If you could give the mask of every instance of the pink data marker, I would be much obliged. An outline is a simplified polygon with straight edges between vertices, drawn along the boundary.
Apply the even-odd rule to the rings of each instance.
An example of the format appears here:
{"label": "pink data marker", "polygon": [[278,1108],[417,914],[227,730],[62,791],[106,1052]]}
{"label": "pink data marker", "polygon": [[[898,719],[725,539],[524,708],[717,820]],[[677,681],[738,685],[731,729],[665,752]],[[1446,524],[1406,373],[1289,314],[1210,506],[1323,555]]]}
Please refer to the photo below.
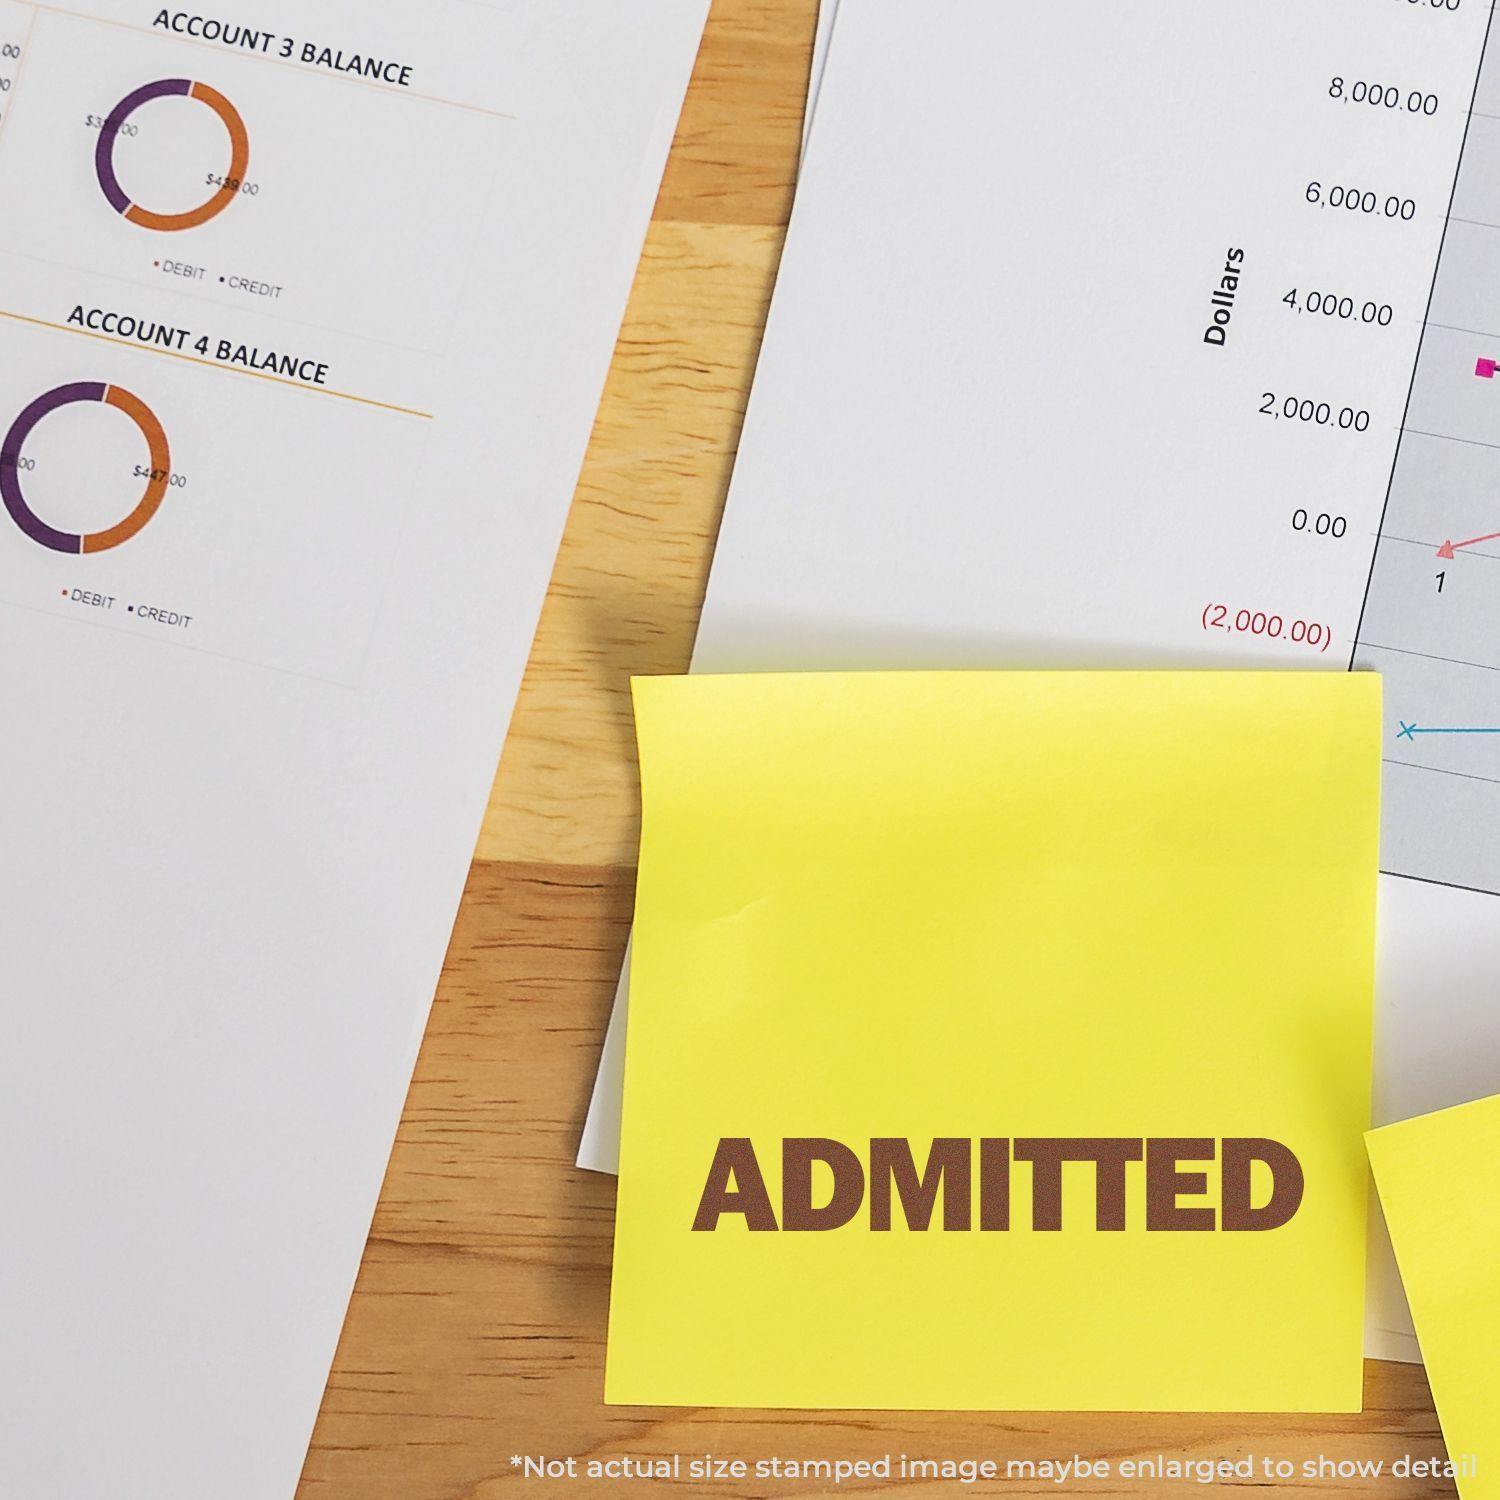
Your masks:
{"label": "pink data marker", "polygon": [[1497,360],[1488,358],[1479,358],[1476,364],[1475,375],[1480,378],[1491,379],[1495,378],[1497,371]]}

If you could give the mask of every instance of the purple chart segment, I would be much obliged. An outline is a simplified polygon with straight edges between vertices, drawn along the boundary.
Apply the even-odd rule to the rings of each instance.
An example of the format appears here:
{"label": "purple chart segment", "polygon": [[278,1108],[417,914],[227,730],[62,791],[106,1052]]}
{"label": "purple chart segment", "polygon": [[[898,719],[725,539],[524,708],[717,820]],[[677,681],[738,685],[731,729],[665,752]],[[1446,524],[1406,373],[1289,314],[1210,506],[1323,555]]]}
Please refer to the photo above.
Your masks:
{"label": "purple chart segment", "polygon": [[76,383],[58,387],[35,399],[16,418],[0,447],[0,495],[13,522],[31,540],[54,551],[81,555],[83,548],[82,534],[62,532],[48,525],[31,510],[22,491],[19,475],[23,447],[28,436],[43,418],[62,407],[76,403],[105,401],[107,387],[101,383]]}
{"label": "purple chart segment", "polygon": [[115,142],[121,128],[135,111],[144,105],[157,99],[189,95],[192,85],[188,79],[164,79],[142,86],[124,97],[111,111],[99,133],[95,154],[96,171],[101,189],[112,207],[120,214],[127,215],[133,203],[119,183],[114,162]]}

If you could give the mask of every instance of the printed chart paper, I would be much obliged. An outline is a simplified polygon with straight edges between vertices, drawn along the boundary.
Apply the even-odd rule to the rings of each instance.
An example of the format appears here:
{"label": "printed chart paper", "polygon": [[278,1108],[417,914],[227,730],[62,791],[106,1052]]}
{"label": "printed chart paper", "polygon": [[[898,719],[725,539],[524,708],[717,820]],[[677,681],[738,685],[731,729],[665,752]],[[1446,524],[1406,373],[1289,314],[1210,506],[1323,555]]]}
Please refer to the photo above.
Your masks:
{"label": "printed chart paper", "polygon": [[262,0],[214,14],[121,0],[42,5],[0,0],[0,912],[0,995],[8,1025],[0,1060],[1,1490],[82,1500],[273,1500],[294,1491],[700,32],[707,0],[660,0],[643,10],[579,1],[398,4],[388,0]]}
{"label": "printed chart paper", "polygon": [[1377,677],[1287,673],[947,673],[646,679],[635,684],[644,798],[607,1386],[610,1402],[706,1406],[1085,1410],[1359,1410],[1368,1180],[1360,1141],[1369,1116],[1381,689]]}
{"label": "printed chart paper", "polygon": [[1491,1098],[1388,1126],[1367,1135],[1367,1146],[1387,1226],[1403,1276],[1440,1422],[1462,1500],[1485,1500],[1500,1494],[1500,1411],[1495,1398],[1495,1349],[1500,1336],[1500,1191],[1494,1167],[1500,1152],[1500,1098]]}
{"label": "printed chart paper", "polygon": [[[1387,684],[1376,1119],[1395,1120],[1500,1090],[1500,1021],[1490,1000],[1500,961],[1500,682],[1491,621],[1500,481],[1499,283],[1489,268],[1500,248],[1500,47],[1486,46],[1489,6],[1297,4],[1014,8],[956,0],[937,14],[891,0],[870,0],[839,15],[703,615],[694,670],[1203,665],[1380,670]],[[1372,1288],[1371,1354],[1416,1357],[1396,1279],[1382,1272]],[[587,1163],[609,1167],[620,1079],[605,1067],[590,1120]]]}
{"label": "printed chart paper", "polygon": [[802,149],[805,154],[813,126],[817,101],[837,13],[838,0],[820,0],[810,67],[808,89],[804,113]]}

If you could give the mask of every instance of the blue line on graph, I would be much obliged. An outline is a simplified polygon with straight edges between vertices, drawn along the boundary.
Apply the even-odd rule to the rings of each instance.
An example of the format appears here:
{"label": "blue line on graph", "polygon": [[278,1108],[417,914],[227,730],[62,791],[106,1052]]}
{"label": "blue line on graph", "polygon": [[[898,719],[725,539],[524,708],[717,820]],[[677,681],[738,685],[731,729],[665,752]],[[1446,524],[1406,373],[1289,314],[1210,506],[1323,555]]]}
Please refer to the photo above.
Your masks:
{"label": "blue line on graph", "polygon": [[1500,727],[1426,727],[1401,721],[1397,739],[1415,740],[1417,735],[1500,735]]}

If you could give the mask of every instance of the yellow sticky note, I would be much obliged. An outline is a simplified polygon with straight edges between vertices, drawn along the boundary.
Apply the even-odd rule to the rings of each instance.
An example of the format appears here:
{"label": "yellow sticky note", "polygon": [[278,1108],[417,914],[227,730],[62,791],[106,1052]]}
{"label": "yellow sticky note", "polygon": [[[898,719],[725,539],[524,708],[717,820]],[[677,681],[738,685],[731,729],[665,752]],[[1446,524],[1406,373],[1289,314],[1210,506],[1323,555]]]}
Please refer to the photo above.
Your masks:
{"label": "yellow sticky note", "polygon": [[1269,673],[950,673],[648,679],[634,686],[644,795],[606,1399],[619,1403],[787,1407],[1153,1410],[1358,1410],[1361,1392],[1374,903],[1377,872],[1380,688],[1374,676]]}
{"label": "yellow sticky note", "polygon": [[1500,1098],[1491,1098],[1375,1130],[1367,1136],[1368,1151],[1460,1495],[1466,1500],[1500,1498],[1500,1395],[1497,1391],[1496,1363],[1500,1337]]}

